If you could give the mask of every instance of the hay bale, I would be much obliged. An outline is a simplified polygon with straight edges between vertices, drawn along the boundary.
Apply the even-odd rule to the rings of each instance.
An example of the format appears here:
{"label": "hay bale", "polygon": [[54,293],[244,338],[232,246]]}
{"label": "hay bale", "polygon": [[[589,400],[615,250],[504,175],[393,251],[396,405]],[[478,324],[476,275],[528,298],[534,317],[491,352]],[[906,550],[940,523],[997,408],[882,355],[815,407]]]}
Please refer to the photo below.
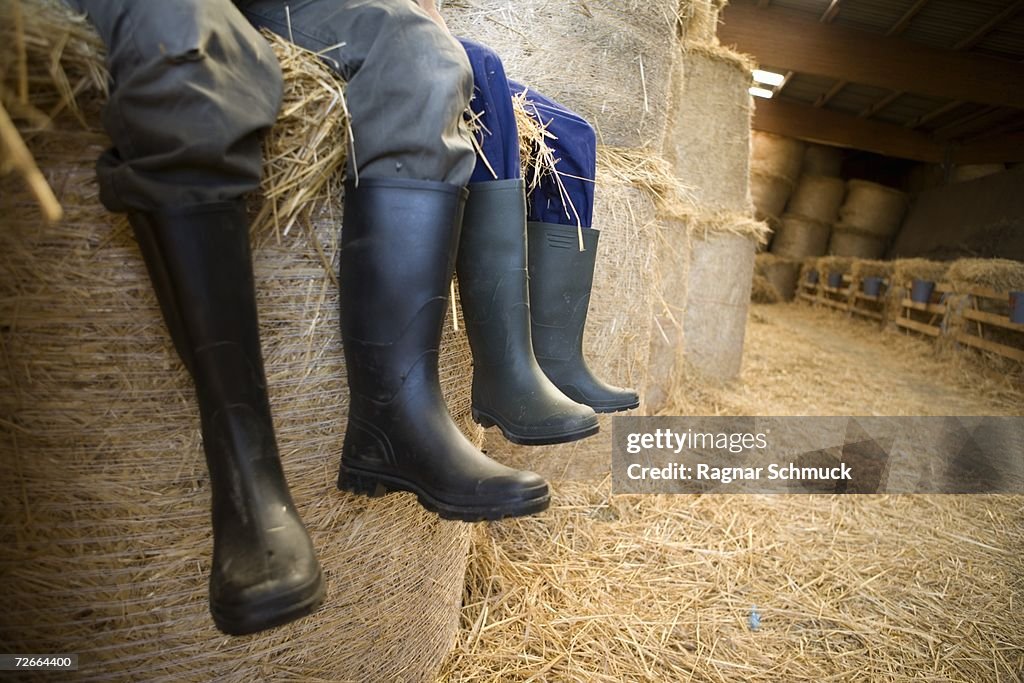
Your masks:
{"label": "hay bale", "polygon": [[897,259],[892,262],[893,271],[892,276],[892,283],[901,287],[906,286],[914,279],[918,279],[935,282],[944,281],[950,264],[921,258],[914,258],[910,259]]}
{"label": "hay bale", "polygon": [[831,225],[794,214],[785,214],[780,221],[780,225],[773,238],[770,249],[771,253],[781,257],[798,259],[813,256],[821,256],[826,253],[831,232]]}
{"label": "hay bale", "polygon": [[751,290],[756,241],[752,236],[722,233],[699,237],[693,240],[687,288],[687,304],[683,319],[684,344],[683,353],[687,362],[699,374],[718,380],[731,379],[739,373],[742,361],[745,330]]}
{"label": "hay bale", "polygon": [[763,173],[752,169],[750,175],[750,193],[756,216],[762,220],[781,214],[792,192],[794,185],[793,181],[783,177]]}
{"label": "hay bale", "polygon": [[685,43],[713,43],[717,41],[716,36],[720,14],[728,0],[680,0],[680,22],[679,37]]}
{"label": "hay bale", "polygon": [[794,191],[787,204],[787,213],[792,214],[830,225],[835,222],[846,191],[846,183],[838,178],[821,175],[813,175],[805,172],[799,179]]}
{"label": "hay bale", "polygon": [[833,226],[827,252],[831,255],[866,259],[878,259],[884,256],[887,244],[885,239],[877,234],[852,227],[842,223]]}
{"label": "hay bale", "polygon": [[779,257],[773,254],[765,253],[755,255],[755,273],[764,277],[777,293],[782,300],[791,301],[795,296],[797,282],[801,267],[800,260]]}
{"label": "hay bale", "polygon": [[1001,292],[1018,291],[1024,291],[1024,263],[1005,259],[960,259],[950,265],[946,274],[946,278],[958,292],[964,292],[973,287],[987,287]]}
{"label": "hay bale", "polygon": [[489,45],[501,55],[508,75],[563,103],[590,121],[597,131],[599,144],[642,148],[662,139],[668,117],[672,70],[677,54],[678,0],[616,2],[609,0],[562,2],[551,0],[524,0],[513,5],[503,0],[454,0],[444,5],[445,19],[454,33]]}
{"label": "hay bale", "polygon": [[[310,80],[288,72],[285,111],[314,122],[299,132],[288,123],[269,137],[267,182],[299,177],[312,165],[327,175],[306,203],[252,224],[253,253],[264,356],[282,461],[297,507],[309,529],[326,574],[328,601],[316,614],[291,625],[245,638],[227,638],[215,630],[207,610],[207,579],[210,562],[209,488],[191,382],[170,342],[145,269],[127,223],[99,206],[93,168],[96,156],[110,142],[96,132],[102,92],[85,89],[51,130],[28,136],[32,150],[67,212],[62,223],[41,226],[34,203],[20,187],[4,182],[0,196],[5,223],[0,242],[0,464],[7,474],[0,483],[4,581],[8,597],[0,637],[13,652],[79,652],[85,678],[252,681],[285,676],[309,680],[432,680],[455,635],[470,527],[426,513],[408,493],[372,500],[337,492],[334,481],[346,417],[345,374],[339,336],[336,285],[339,198],[332,193],[341,159],[331,156],[340,133],[321,147],[310,142],[325,123]],[[467,341],[448,322],[442,348],[443,383],[449,407],[478,444],[480,431],[468,427],[470,359]],[[49,54],[91,54],[59,24],[27,41]],[[333,82],[316,57],[304,56],[312,81]],[[289,154],[274,145],[296,144],[295,177],[285,172]],[[60,102],[60,92],[41,87],[39,103]],[[56,61],[75,84],[75,61]],[[316,166],[316,159],[330,158],[334,169]]]}
{"label": "hay bale", "polygon": [[[594,227],[602,230],[584,342],[584,353],[589,366],[597,376],[613,384],[642,391],[646,377],[651,342],[653,281],[656,221],[655,202],[647,191],[620,179],[614,170],[599,164],[595,198]],[[600,433],[590,438],[568,444],[522,447],[504,440],[497,428],[487,429],[484,449],[490,456],[506,464],[530,469],[554,481],[604,476],[610,469],[611,437],[611,415],[600,415]],[[636,413],[645,414],[643,402]]]}
{"label": "hay bale", "polygon": [[814,263],[823,280],[831,273],[835,273],[850,274],[856,259],[851,257],[839,256],[825,256],[817,259]]}
{"label": "hay bale", "polygon": [[752,134],[751,141],[751,170],[756,173],[783,178],[793,182],[799,177],[806,146],[802,141],[762,131],[755,130]]}
{"label": "hay bale", "polygon": [[851,229],[856,229],[864,233],[875,235],[883,239],[891,237],[899,228],[908,205],[906,194],[897,190],[876,183],[855,179],[849,181],[846,198],[839,211],[840,222]]}
{"label": "hay bale", "polygon": [[894,269],[894,262],[888,261],[857,259],[852,265],[850,271],[851,277],[855,280],[861,280],[868,277],[877,277],[886,278],[892,276]]}
{"label": "hay bale", "polygon": [[667,404],[678,376],[683,369],[683,330],[682,323],[686,309],[688,274],[690,262],[689,218],[666,218],[657,224],[653,305],[653,322],[647,376],[644,389],[645,413],[655,414]]}
{"label": "hay bale", "polygon": [[747,91],[751,82],[750,65],[745,58],[728,49],[709,45],[686,45],[675,68],[672,105],[668,127],[664,142],[664,153],[678,177],[690,186],[693,201],[704,208],[736,211],[750,211],[749,172],[751,99]]}
{"label": "hay bale", "polygon": [[806,175],[818,175],[836,178],[840,177],[845,152],[839,148],[816,144],[808,144],[803,158],[802,173]]}
{"label": "hay bale", "polygon": [[772,283],[762,274],[755,272],[752,280],[751,295],[751,303],[768,304],[778,303],[783,300],[782,296]]}
{"label": "hay bale", "polygon": [[951,183],[966,182],[1002,172],[1006,170],[1006,165],[1002,163],[993,163],[991,164],[967,164],[955,166],[952,170],[950,181]]}

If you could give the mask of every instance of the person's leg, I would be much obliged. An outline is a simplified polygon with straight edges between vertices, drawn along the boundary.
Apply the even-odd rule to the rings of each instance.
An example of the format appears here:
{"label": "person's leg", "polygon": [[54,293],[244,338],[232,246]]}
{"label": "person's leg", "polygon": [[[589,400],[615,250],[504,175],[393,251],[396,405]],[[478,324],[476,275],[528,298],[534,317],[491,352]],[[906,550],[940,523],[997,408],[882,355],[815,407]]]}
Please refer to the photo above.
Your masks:
{"label": "person's leg", "polygon": [[264,27],[312,51],[319,53],[347,81],[346,96],[353,132],[353,153],[348,158],[348,178],[389,178],[440,181],[461,187],[468,182],[476,159],[463,116],[472,86],[470,70],[464,54],[454,39],[409,0],[302,0],[285,4],[277,0],[237,0],[238,7],[255,26]]}
{"label": "person's leg", "polygon": [[529,221],[561,224],[588,228],[592,226],[596,169],[596,134],[589,122],[557,102],[534,90],[510,81],[510,91],[514,96],[525,92],[527,112],[543,126],[550,135],[545,141],[557,160],[557,178],[551,174],[542,175],[539,185],[527,195]]}
{"label": "person's leg", "polygon": [[[575,401],[591,406],[596,412],[614,412],[638,407],[640,399],[635,391],[612,386],[595,377],[588,367],[583,354],[583,341],[600,232],[592,227],[596,170],[596,135],[587,121],[550,98],[516,83],[510,83],[512,95],[526,93],[527,109],[551,135],[546,141],[558,161],[555,175],[547,174],[527,197],[528,212],[529,278],[533,348],[541,368],[560,390]],[[582,238],[583,249],[578,248]]]}
{"label": "person's leg", "polygon": [[423,506],[447,518],[470,521],[533,514],[549,506],[548,486],[538,475],[505,467],[486,457],[461,434],[444,405],[438,375],[438,350],[461,225],[465,191],[476,158],[462,117],[471,92],[471,73],[463,50],[445,31],[409,0],[315,0],[290,4],[288,17],[277,0],[257,0],[241,4],[248,18],[324,55],[348,81],[346,99],[351,113],[355,155],[349,161],[349,178],[346,184],[340,272],[342,333],[350,394],[349,414],[339,476],[340,488],[373,496],[397,489],[414,492]]}
{"label": "person's leg", "polygon": [[544,374],[535,358],[531,341],[529,292],[527,283],[525,190],[520,174],[518,132],[507,80],[499,57],[488,47],[460,38],[474,72],[474,96],[471,105],[481,125],[479,132],[482,152],[470,185],[457,264],[460,293],[468,337],[473,355],[473,417],[486,427],[497,425],[507,439],[519,444],[532,445],[572,441],[594,434],[599,429],[594,411],[567,398]]}
{"label": "person's leg", "polygon": [[87,13],[107,45],[112,84],[103,122],[115,145],[97,163],[102,200],[109,209],[128,213],[176,349],[194,379],[211,488],[214,549],[210,580],[210,609],[218,628],[235,635],[262,630],[308,614],[323,600],[323,582],[314,550],[288,492],[276,445],[261,354],[247,220],[240,196],[258,186],[261,165],[258,133],[275,121],[281,90],[280,70],[269,47],[227,0],[183,0],[169,4],[138,1],[79,0],[72,5]]}

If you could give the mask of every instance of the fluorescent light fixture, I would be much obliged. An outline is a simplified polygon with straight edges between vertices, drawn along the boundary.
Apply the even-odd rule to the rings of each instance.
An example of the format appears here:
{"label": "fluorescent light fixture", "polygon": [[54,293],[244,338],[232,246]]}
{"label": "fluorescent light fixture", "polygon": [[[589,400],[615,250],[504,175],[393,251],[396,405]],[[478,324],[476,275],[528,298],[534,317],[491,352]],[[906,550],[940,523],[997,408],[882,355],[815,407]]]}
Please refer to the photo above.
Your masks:
{"label": "fluorescent light fixture", "polygon": [[755,69],[753,72],[753,81],[771,86],[779,86],[785,81],[785,75],[759,69]]}
{"label": "fluorescent light fixture", "polygon": [[774,95],[773,91],[764,88],[756,87],[749,87],[749,93],[754,96],[767,99],[771,99]]}

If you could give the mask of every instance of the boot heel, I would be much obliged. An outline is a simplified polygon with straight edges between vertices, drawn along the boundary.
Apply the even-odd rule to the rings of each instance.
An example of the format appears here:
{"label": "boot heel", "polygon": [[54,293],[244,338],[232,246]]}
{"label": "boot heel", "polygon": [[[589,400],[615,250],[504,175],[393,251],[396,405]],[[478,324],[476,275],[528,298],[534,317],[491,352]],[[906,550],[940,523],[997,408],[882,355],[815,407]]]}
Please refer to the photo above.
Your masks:
{"label": "boot heel", "polygon": [[339,473],[338,486],[339,489],[360,495],[364,495],[372,498],[381,497],[387,494],[390,490],[378,480],[370,476],[353,472],[342,467]]}
{"label": "boot heel", "polygon": [[479,412],[478,412],[476,408],[472,408],[471,412],[473,420],[484,428],[494,427],[496,423],[493,420]]}

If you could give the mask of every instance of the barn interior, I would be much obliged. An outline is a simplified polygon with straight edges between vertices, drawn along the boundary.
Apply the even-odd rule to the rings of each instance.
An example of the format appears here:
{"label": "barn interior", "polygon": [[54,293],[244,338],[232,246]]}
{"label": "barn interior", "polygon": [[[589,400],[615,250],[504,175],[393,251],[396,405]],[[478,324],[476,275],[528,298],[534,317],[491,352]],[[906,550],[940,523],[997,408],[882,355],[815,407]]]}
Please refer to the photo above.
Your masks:
{"label": "barn interior", "polygon": [[[210,567],[209,488],[191,381],[175,353],[128,222],[99,205],[94,160],[110,144],[100,118],[108,87],[102,44],[89,24],[55,0],[0,0],[0,130],[0,464],[0,571],[7,598],[0,626],[3,653],[78,653],[76,680],[531,681],[631,681],[1018,680],[1024,671],[1024,628],[1018,615],[1024,582],[1024,497],[1018,493],[618,495],[611,488],[612,416],[604,414],[596,437],[558,446],[518,447],[470,417],[472,360],[457,296],[446,319],[440,363],[445,400],[463,432],[492,458],[542,474],[553,487],[552,505],[538,516],[476,524],[439,520],[404,492],[368,499],[337,490],[334,479],[348,411],[337,296],[341,178],[346,152],[345,83],[315,55],[268,34],[285,76],[285,100],[277,123],[264,140],[264,184],[248,203],[264,359],[287,482],[323,565],[329,601],[307,618],[251,637],[227,637],[210,624],[205,584]],[[609,381],[640,390],[639,416],[1021,416],[1024,407],[1024,0],[447,0],[440,9],[452,32],[494,47],[511,76],[568,105],[590,121],[598,134],[595,225],[603,234],[584,345],[591,367]],[[520,133],[531,164],[543,164],[543,134],[524,121]]]}

